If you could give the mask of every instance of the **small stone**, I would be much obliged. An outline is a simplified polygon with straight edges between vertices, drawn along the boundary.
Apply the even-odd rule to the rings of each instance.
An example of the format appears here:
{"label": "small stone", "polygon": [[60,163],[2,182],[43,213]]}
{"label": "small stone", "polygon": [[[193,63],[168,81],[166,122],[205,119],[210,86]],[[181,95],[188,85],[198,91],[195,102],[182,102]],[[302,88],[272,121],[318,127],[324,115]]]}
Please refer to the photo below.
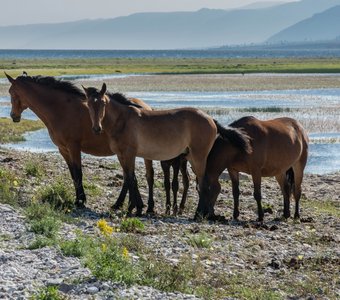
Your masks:
{"label": "small stone", "polygon": [[91,294],[95,294],[99,292],[99,289],[97,287],[93,286],[87,288],[87,293]]}

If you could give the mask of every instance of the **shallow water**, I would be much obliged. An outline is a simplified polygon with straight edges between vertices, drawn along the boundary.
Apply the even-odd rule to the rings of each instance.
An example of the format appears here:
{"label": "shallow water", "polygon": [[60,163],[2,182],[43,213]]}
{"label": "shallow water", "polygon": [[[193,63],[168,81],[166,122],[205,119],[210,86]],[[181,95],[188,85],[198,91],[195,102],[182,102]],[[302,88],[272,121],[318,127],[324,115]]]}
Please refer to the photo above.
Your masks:
{"label": "shallow water", "polygon": [[[245,108],[268,108],[272,107],[297,109],[302,108],[308,108],[315,109],[315,116],[311,115],[294,115],[290,112],[282,112],[281,115],[291,116],[296,118],[303,122],[307,118],[319,118],[317,107],[328,107],[332,111],[339,110],[340,104],[340,89],[315,89],[313,90],[295,90],[273,91],[243,92],[178,92],[174,93],[164,92],[151,92],[129,93],[129,96],[137,97],[142,99],[153,107],[160,109],[178,107],[189,106],[218,109],[227,108],[236,108],[240,109]],[[321,132],[323,133],[312,132],[310,135],[311,142],[308,162],[306,172],[321,174],[340,171],[340,132]],[[51,141],[49,137],[46,129],[25,134],[26,141],[18,144],[9,144],[5,147],[37,152],[54,151],[58,150]],[[225,125],[228,124],[240,116],[252,114],[264,118],[268,116],[260,112],[256,113],[245,112],[237,114],[233,112],[230,114],[216,114],[212,113],[212,116]],[[0,117],[8,117],[10,112],[9,101],[9,97],[1,97],[0,100]],[[335,113],[330,116],[321,116],[325,122],[339,122],[339,113]],[[37,118],[32,111],[26,110],[21,117],[28,119],[35,119]]]}

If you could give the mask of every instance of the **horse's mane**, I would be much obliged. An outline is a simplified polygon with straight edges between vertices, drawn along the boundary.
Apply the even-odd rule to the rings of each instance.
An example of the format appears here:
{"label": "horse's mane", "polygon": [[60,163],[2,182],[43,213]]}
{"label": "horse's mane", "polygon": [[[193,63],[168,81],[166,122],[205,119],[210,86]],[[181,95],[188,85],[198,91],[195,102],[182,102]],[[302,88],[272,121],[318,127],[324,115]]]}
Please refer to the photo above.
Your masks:
{"label": "horse's mane", "polygon": [[143,107],[133,102],[127,98],[124,94],[118,93],[114,93],[106,92],[106,94],[110,99],[111,100],[115,101],[123,105],[130,105],[138,108],[142,108]]}
{"label": "horse's mane", "polygon": [[20,76],[16,79],[22,82],[31,82],[36,83],[40,85],[69,93],[82,98],[83,100],[85,97],[85,95],[83,91],[77,87],[72,83],[68,81],[61,80],[51,76],[43,76],[37,75],[39,76]]}

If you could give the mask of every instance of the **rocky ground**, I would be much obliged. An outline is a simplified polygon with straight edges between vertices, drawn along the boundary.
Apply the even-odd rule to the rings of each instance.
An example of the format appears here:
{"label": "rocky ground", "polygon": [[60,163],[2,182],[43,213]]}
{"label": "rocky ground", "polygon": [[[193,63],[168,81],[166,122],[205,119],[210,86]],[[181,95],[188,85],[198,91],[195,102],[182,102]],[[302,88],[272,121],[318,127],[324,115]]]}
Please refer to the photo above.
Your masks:
{"label": "rocky ground", "polygon": [[[145,227],[142,232],[131,233],[113,232],[113,237],[121,238],[130,237],[149,250],[153,257],[163,259],[167,264],[176,265],[186,262],[194,263],[197,273],[189,283],[192,295],[175,291],[165,292],[149,286],[131,285],[100,279],[93,275],[80,258],[63,255],[57,245],[29,250],[29,246],[37,235],[29,230],[23,207],[34,199],[38,190],[62,178],[69,189],[73,189],[66,165],[59,154],[35,154],[1,149],[0,154],[0,170],[8,170],[16,175],[13,185],[20,195],[19,205],[0,203],[0,299],[26,299],[37,293],[43,286],[57,286],[60,294],[68,299],[185,299],[206,298],[217,299],[340,299],[340,173],[325,175],[306,175],[304,179],[300,221],[282,220],[282,201],[278,186],[273,179],[265,179],[262,186],[263,202],[267,209],[264,225],[256,222],[256,204],[252,197],[252,185],[249,176],[243,176],[241,183],[241,213],[239,222],[232,221],[232,196],[229,180],[222,180],[222,191],[216,206],[216,212],[225,216],[229,221],[224,223],[194,222],[192,218],[197,204],[197,194],[192,173],[186,208],[182,216],[165,216],[165,196],[159,164],[155,162],[155,197],[157,215],[140,217]],[[85,186],[88,197],[87,209],[73,211],[69,215],[75,222],[64,222],[57,235],[72,240],[78,230],[89,235],[96,234],[98,220],[104,219],[113,227],[119,226],[122,219],[122,212],[109,214],[109,208],[117,197],[122,183],[121,169],[115,160],[85,156],[83,160]],[[147,202],[147,190],[143,164],[137,161],[137,174],[140,190],[145,203]],[[45,172],[39,177],[27,175],[27,166],[30,162],[39,166]],[[205,286],[203,293],[195,282]],[[130,250],[130,256],[135,259],[137,254]]]}

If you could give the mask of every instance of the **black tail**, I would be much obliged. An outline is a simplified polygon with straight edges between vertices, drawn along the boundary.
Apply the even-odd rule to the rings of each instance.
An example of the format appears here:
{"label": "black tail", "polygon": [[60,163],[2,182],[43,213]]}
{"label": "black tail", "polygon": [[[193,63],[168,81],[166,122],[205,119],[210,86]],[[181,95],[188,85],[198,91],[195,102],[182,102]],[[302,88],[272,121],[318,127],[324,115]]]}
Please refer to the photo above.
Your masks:
{"label": "black tail", "polygon": [[286,178],[288,186],[289,192],[289,194],[292,194],[294,191],[295,186],[294,181],[294,172],[292,168],[291,168],[286,171]]}
{"label": "black tail", "polygon": [[250,137],[240,129],[228,127],[224,127],[220,124],[214,119],[215,124],[217,128],[217,131],[219,134],[223,139],[227,139],[238,148],[240,149],[246,153],[250,153],[252,152],[252,148],[250,144]]}

